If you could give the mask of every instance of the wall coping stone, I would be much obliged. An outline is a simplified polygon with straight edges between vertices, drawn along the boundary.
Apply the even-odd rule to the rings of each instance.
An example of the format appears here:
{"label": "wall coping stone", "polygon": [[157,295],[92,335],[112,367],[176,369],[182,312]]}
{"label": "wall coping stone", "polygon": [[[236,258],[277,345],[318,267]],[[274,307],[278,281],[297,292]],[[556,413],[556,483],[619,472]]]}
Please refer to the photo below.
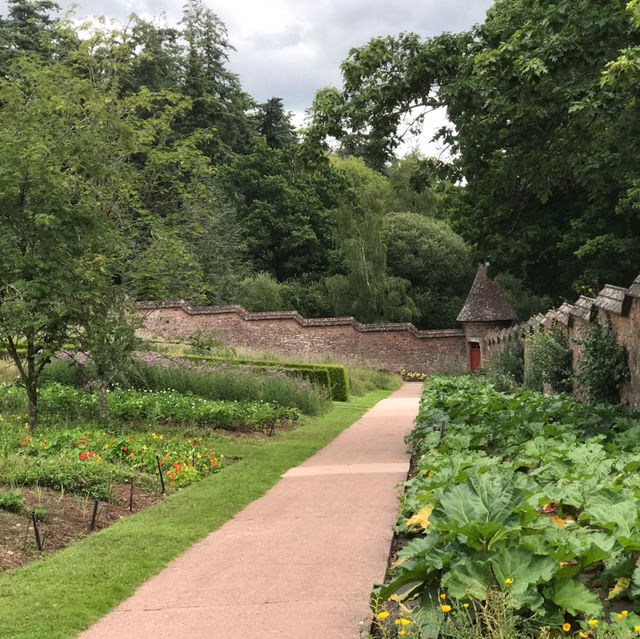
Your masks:
{"label": "wall coping stone", "polygon": [[620,315],[627,315],[629,311],[631,299],[628,295],[628,289],[626,288],[607,284],[599,293],[595,301],[595,306],[607,312],[614,313]]}
{"label": "wall coping stone", "polygon": [[418,330],[412,323],[361,324],[352,317],[324,318],[306,319],[296,311],[264,312],[250,312],[240,305],[222,306],[193,307],[183,300],[175,301],[144,301],[138,302],[138,309],[149,311],[167,309],[180,309],[188,315],[211,315],[235,313],[246,321],[293,320],[303,327],[340,326],[350,325],[357,331],[362,333],[377,332],[407,332],[417,339],[458,338],[466,334],[463,329]]}

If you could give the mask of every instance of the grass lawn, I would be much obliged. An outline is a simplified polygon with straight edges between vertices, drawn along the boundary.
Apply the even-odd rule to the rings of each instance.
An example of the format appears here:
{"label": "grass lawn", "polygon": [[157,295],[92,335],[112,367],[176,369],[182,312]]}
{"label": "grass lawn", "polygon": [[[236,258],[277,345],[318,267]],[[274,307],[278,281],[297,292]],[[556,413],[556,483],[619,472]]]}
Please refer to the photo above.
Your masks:
{"label": "grass lawn", "polygon": [[212,436],[219,451],[226,457],[242,459],[221,472],[190,486],[142,512],[127,518],[74,544],[44,561],[36,561],[24,567],[0,574],[0,637],[7,639],[62,639],[76,636],[132,593],[143,582],[158,572],[172,559],[222,524],[249,503],[264,494],[286,470],[300,463],[325,445],[391,391],[377,390],[347,402],[336,403],[324,417],[312,420],[294,431],[280,432],[270,440],[247,439],[221,435]]}

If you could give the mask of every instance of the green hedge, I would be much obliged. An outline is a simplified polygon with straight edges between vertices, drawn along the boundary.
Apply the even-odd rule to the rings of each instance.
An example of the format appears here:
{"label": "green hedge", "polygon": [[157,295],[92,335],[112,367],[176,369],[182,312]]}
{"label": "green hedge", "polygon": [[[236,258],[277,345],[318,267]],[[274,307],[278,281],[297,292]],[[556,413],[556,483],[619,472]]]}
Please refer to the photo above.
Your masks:
{"label": "green hedge", "polygon": [[331,399],[335,401],[348,401],[349,395],[347,372],[344,366],[336,365],[260,360],[194,355],[184,355],[183,357],[192,361],[207,361],[225,363],[236,365],[246,365],[261,369],[273,369],[278,370],[308,379],[327,388]]}

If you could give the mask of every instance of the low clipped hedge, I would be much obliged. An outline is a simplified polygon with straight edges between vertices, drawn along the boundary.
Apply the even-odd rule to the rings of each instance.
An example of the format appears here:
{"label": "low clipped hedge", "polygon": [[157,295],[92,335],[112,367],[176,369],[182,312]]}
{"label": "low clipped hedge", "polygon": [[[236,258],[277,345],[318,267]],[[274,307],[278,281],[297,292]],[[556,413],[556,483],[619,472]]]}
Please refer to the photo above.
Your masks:
{"label": "low clipped hedge", "polygon": [[259,369],[279,370],[294,376],[299,376],[319,384],[328,389],[330,397],[333,401],[349,401],[349,388],[346,368],[339,365],[304,363],[219,357],[199,355],[183,355],[184,358],[193,361],[224,363],[241,366],[249,366]]}

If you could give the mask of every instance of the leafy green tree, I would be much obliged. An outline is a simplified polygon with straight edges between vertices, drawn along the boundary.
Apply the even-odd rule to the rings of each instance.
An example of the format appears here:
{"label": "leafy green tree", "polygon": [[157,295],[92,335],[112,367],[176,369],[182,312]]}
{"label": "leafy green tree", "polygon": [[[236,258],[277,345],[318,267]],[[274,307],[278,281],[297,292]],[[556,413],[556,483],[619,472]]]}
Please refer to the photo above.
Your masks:
{"label": "leafy green tree", "polygon": [[96,383],[100,420],[106,424],[109,420],[107,397],[109,386],[126,365],[132,361],[133,351],[140,342],[136,335],[136,329],[142,326],[143,321],[134,305],[125,296],[121,287],[114,286],[106,273],[101,273],[100,282],[94,279],[92,291],[92,303],[84,305],[77,324],[71,327],[70,336],[75,346],[80,352],[89,356]]}
{"label": "leafy green tree", "polygon": [[402,158],[393,158],[385,171],[389,179],[390,193],[386,207],[388,211],[397,212],[409,212],[436,217],[439,212],[440,198],[437,190],[438,186],[438,161],[433,158],[426,157],[418,150],[414,150]]}
{"label": "leafy green tree", "polygon": [[143,86],[154,92],[167,91],[180,91],[183,83],[184,71],[184,46],[182,42],[180,29],[174,27],[162,26],[134,15],[122,38],[128,50],[128,64],[120,66],[122,92],[126,94],[138,92]]}
{"label": "leafy green tree", "polygon": [[335,236],[336,244],[344,254],[346,274],[333,276],[326,283],[337,314],[351,314],[361,322],[394,321],[409,321],[415,317],[416,311],[413,301],[407,296],[409,282],[388,276],[387,270],[387,250],[383,236],[383,225],[385,206],[390,190],[388,180],[380,174],[368,168],[361,159],[351,157],[345,159],[334,157],[332,161],[335,167],[344,174],[350,189],[341,200],[336,211],[337,226]]}
{"label": "leafy green tree", "polygon": [[50,36],[51,36],[54,19],[51,14],[60,10],[59,5],[51,0],[8,0],[8,13],[6,17],[0,16],[0,75],[5,75],[9,70],[7,65],[12,57],[20,52],[30,52],[50,56],[53,48]]}
{"label": "leafy green tree", "polygon": [[176,229],[169,227],[158,225],[151,232],[152,240],[137,258],[134,269],[127,275],[127,286],[138,300],[173,300],[182,299],[192,302],[204,302],[206,295],[202,272],[195,256]]}
{"label": "leafy green tree", "polygon": [[325,161],[308,167],[296,145],[281,149],[270,148],[264,138],[256,138],[252,153],[237,156],[229,166],[219,167],[217,176],[231,203],[237,209],[239,222],[243,229],[250,259],[256,269],[271,273],[280,282],[306,272],[319,279],[330,268],[334,222],[331,211],[335,206],[338,194],[343,187],[339,178]]}
{"label": "leafy green tree", "polygon": [[[132,209],[142,210],[141,185],[150,183],[149,176],[139,172],[133,158],[144,154],[164,157],[168,152],[160,141],[176,114],[187,105],[175,94],[157,98],[145,89],[132,96],[120,97],[117,76],[92,51],[104,45],[99,35],[84,42],[57,62],[31,54],[17,53],[9,68],[9,78],[0,80],[0,135],[3,141],[3,152],[0,156],[0,276],[0,341],[14,359],[28,398],[29,425],[34,430],[37,425],[37,384],[43,367],[68,337],[69,327],[81,321],[87,305],[94,304],[95,283],[106,256],[104,236],[113,224],[129,224]],[[182,158],[190,157],[184,146]]]}
{"label": "leafy green tree", "polygon": [[254,276],[248,277],[241,281],[236,294],[236,302],[240,304],[247,310],[252,312],[275,311],[283,310],[283,298],[281,285],[268,273],[262,272]]}
{"label": "leafy green tree", "polygon": [[414,34],[377,38],[351,52],[342,66],[344,89],[341,93],[320,93],[316,102],[316,131],[350,142],[359,137],[363,157],[373,166],[382,168],[402,138],[407,116],[419,126],[423,110],[445,105],[452,127],[445,127],[438,135],[456,153],[451,175],[465,180],[453,227],[500,271],[509,271],[537,294],[568,295],[578,284],[598,285],[604,279],[627,282],[638,270],[630,256],[637,253],[640,224],[636,204],[638,160],[632,146],[637,125],[634,106],[639,88],[636,51],[640,41],[640,29],[629,17],[624,4],[571,0],[545,3],[523,0],[497,0],[488,12],[485,23],[461,34],[444,34],[424,41]]}
{"label": "leafy green tree", "polygon": [[475,270],[470,247],[450,227],[446,222],[415,213],[390,213],[384,219],[383,240],[387,247],[387,261],[389,274],[412,282],[409,294],[416,304],[419,314],[416,323],[418,327],[431,329],[455,327],[457,314],[463,306],[474,276]]}
{"label": "leafy green tree", "polygon": [[258,134],[264,136],[268,146],[272,148],[284,148],[290,146],[296,141],[295,130],[291,122],[291,114],[285,111],[281,98],[276,97],[272,97],[264,103],[258,105],[256,116],[256,126]]}
{"label": "leafy green tree", "polygon": [[233,48],[229,41],[226,27],[220,18],[204,5],[203,0],[188,0],[184,7],[182,21],[182,36],[186,42],[182,92],[193,99],[192,109],[185,116],[182,127],[186,134],[198,129],[216,131],[203,148],[214,164],[229,161],[234,153],[245,152],[250,149],[253,129],[247,112],[254,106],[252,98],[242,90],[238,77],[226,68],[230,52]]}

